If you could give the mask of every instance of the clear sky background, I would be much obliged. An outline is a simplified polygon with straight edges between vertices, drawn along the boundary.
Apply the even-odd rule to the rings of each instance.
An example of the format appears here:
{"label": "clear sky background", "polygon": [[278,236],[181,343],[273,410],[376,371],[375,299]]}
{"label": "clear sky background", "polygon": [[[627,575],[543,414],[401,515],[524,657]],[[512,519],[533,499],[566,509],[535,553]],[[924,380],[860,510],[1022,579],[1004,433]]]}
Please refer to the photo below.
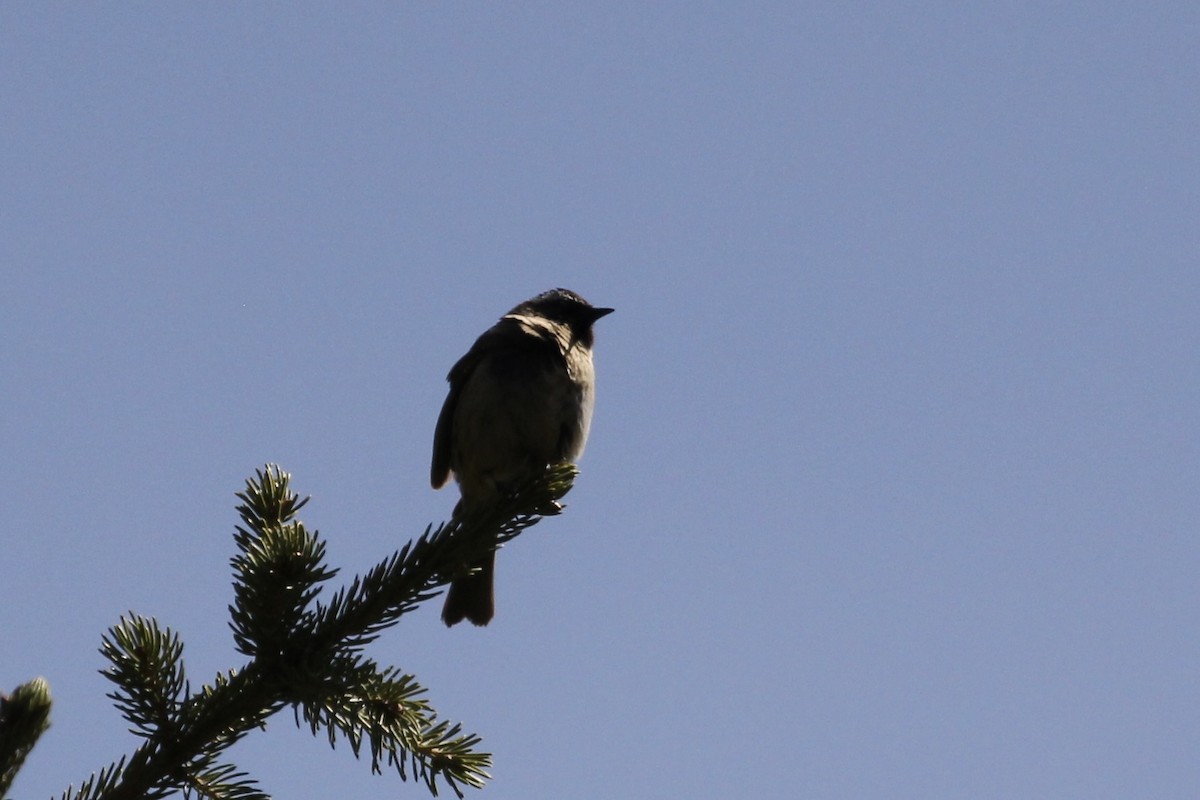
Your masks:
{"label": "clear sky background", "polygon": [[[379,639],[371,654],[417,674],[440,713],[481,734],[496,760],[488,798],[1195,798],[1200,796],[1200,491],[1200,9],[1184,3],[962,4],[5,4],[0,7],[0,520],[0,687],[45,675],[55,696],[54,723],[13,788],[20,799],[55,796],[135,746],[98,675],[100,634],[131,609],[179,630],[194,682],[239,664],[227,625],[236,490],[267,460],[288,469],[347,580],[449,513],[457,493],[428,487],[430,440],[452,362],[518,300],[559,285],[618,311],[597,325],[598,406],[568,513],[532,529],[500,554],[497,619],[485,630],[442,627],[436,600]],[[424,796],[296,728],[287,713],[233,751],[277,798]]]}

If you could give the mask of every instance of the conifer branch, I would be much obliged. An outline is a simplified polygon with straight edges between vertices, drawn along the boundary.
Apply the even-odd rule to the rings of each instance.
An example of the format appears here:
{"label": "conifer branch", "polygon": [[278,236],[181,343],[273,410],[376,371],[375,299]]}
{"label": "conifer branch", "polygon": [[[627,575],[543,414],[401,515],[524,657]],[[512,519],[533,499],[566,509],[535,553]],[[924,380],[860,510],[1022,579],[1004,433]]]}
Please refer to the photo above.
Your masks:
{"label": "conifer branch", "polygon": [[20,685],[9,695],[0,694],[0,798],[6,797],[13,780],[30,752],[42,734],[48,729],[51,704],[49,686],[43,678],[37,678],[27,683]]}
{"label": "conifer branch", "polygon": [[567,464],[548,468],[545,474],[481,514],[428,528],[422,535],[335,593],[327,603],[319,602],[321,586],[338,572],[324,564],[325,544],[295,517],[307,501],[290,490],[290,476],[272,464],[259,471],[239,495],[241,523],[234,536],[239,553],[231,559],[235,580],[230,622],[237,650],[250,659],[242,668],[228,671],[193,693],[185,675],[181,637],[152,619],[129,614],[104,636],[101,651],[110,664],[102,673],[117,686],[109,696],[143,742],[138,749],[62,795],[63,800],[151,800],[179,792],[208,800],[263,800],[268,797],[250,777],[223,759],[227,748],[289,704],[314,734],[324,729],[331,745],[343,738],[357,758],[366,750],[374,772],[393,766],[403,780],[418,779],[436,796],[441,778],[461,799],[464,787],[481,787],[488,777],[491,755],[476,750],[482,739],[438,718],[416,678],[393,667],[381,667],[360,652],[367,644],[483,556],[562,507],[557,503],[571,488],[576,469]]}

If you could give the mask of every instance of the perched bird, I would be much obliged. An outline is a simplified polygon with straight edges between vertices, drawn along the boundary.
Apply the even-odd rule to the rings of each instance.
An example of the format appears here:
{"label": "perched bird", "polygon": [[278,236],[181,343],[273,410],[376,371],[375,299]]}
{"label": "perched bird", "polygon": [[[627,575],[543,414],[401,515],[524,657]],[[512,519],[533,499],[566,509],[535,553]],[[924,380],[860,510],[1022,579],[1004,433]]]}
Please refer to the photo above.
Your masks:
{"label": "perched bird", "polygon": [[[432,487],[441,488],[453,473],[462,494],[456,513],[469,514],[494,503],[553,463],[576,460],[582,453],[588,434],[594,401],[593,324],[614,309],[594,307],[577,294],[561,288],[545,292],[516,306],[481,336],[448,373],[450,389],[439,416],[434,435],[431,472]],[[486,625],[494,615],[493,579],[495,551],[473,566],[473,573],[452,581],[441,617],[448,627],[466,619],[478,626]]]}

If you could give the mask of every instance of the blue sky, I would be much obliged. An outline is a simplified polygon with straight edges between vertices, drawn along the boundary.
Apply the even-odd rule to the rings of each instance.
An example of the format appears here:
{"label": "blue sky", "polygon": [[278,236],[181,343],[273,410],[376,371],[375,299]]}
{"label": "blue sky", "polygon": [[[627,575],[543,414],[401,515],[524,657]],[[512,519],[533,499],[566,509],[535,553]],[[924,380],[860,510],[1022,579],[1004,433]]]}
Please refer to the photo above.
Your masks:
{"label": "blue sky", "polygon": [[[1200,589],[1200,325],[1199,11],[1191,4],[450,4],[8,4],[0,8],[0,259],[0,392],[1,687],[45,675],[55,696],[54,722],[14,787],[17,798],[54,796],[134,746],[98,675],[100,634],[131,609],[179,630],[194,683],[239,663],[226,625],[236,490],[267,460],[290,471],[343,576],[365,569],[450,512],[456,493],[428,488],[428,452],[449,366],[504,310],[540,290],[563,285],[618,311],[597,325],[597,415],[568,513],[536,527],[500,554],[497,620],[486,630],[441,627],[436,601],[382,637],[371,653],[417,674],[439,711],[482,735],[497,760],[485,798],[1193,798],[1200,795]],[[234,752],[276,797],[420,795],[280,718]]]}

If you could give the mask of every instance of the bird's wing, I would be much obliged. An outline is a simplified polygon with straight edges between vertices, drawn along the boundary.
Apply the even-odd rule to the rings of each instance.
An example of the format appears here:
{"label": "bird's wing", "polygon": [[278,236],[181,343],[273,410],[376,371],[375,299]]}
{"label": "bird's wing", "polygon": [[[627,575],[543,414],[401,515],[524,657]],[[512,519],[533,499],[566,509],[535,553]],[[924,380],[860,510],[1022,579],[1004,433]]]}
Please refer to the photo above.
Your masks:
{"label": "bird's wing", "polygon": [[467,379],[479,360],[478,341],[452,368],[447,378],[450,384],[450,388],[441,410],[435,427],[430,475],[432,488],[439,489],[450,479],[450,468],[453,418],[461,391]]}
{"label": "bird's wing", "polygon": [[443,487],[450,477],[454,418],[461,393],[480,362],[497,351],[535,351],[551,357],[563,358],[559,346],[548,333],[517,316],[506,316],[479,337],[466,354],[455,363],[447,377],[450,387],[435,428],[431,466],[431,484],[435,489]]}

